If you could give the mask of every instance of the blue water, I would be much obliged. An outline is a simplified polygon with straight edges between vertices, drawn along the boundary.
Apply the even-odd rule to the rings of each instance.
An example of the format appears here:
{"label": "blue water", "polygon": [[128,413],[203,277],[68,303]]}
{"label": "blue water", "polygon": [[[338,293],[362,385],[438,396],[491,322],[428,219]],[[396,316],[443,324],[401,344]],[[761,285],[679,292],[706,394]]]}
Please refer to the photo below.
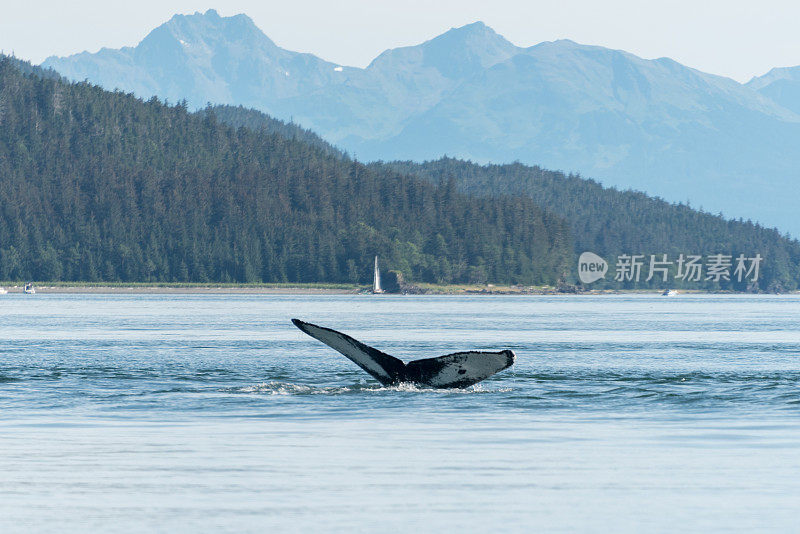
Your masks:
{"label": "blue water", "polygon": [[[797,531],[800,523],[800,296],[477,296],[45,295],[9,295],[0,296],[0,532],[395,531],[567,531],[622,532]],[[517,365],[468,390],[442,391],[406,386],[383,388],[349,361],[293,328],[291,316],[330,326],[407,360],[469,349],[514,349]]]}

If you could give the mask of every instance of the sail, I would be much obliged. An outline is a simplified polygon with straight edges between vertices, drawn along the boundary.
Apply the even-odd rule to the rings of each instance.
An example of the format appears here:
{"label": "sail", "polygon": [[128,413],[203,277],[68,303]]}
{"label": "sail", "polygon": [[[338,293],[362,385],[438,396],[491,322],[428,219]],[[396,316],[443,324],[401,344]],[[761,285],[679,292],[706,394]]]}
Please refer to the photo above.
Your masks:
{"label": "sail", "polygon": [[380,273],[378,265],[378,256],[375,256],[374,274],[373,289],[373,293],[382,293],[383,291],[381,287],[380,280]]}

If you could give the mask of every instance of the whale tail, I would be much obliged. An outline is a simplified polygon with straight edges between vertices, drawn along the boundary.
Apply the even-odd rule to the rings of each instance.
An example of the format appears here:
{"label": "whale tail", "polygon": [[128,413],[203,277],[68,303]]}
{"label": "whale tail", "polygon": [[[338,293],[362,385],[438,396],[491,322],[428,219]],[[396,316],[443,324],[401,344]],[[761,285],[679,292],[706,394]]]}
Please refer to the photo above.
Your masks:
{"label": "whale tail", "polygon": [[293,324],[305,333],[324,343],[348,358],[384,385],[389,385],[401,382],[404,375],[405,365],[401,360],[368,346],[349,336],[331,329],[304,322],[298,319],[292,319]]}
{"label": "whale tail", "polygon": [[357,340],[340,332],[292,318],[292,323],[305,333],[326,344],[352,361],[384,385],[393,385],[404,382],[409,382],[437,388],[455,388],[466,387],[481,381],[512,365],[516,359],[513,351],[487,352],[474,351],[460,352],[443,356],[412,361],[406,364],[401,360],[364,344]]}

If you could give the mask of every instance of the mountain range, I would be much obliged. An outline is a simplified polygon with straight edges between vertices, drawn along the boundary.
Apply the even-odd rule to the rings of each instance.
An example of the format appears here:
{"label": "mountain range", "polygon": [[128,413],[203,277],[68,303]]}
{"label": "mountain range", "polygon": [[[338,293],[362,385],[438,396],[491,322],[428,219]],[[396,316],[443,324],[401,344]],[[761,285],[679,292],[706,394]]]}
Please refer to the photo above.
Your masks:
{"label": "mountain range", "polygon": [[[692,281],[686,286],[694,289],[780,292],[797,288],[800,281],[800,242],[748,221],[731,220],[635,192],[603,187],[595,181],[523,164],[481,165],[448,157],[425,163],[399,162],[360,164],[307,129],[240,106],[211,106],[190,114],[184,104],[167,105],[81,83],[70,83],[55,73],[0,54],[0,280],[180,281],[363,282],[370,280],[372,258],[379,253],[384,268],[396,274],[394,288],[400,289],[401,280],[426,281],[553,283],[568,291],[576,276],[570,267],[581,252],[589,249],[610,260],[623,253],[666,254],[760,254],[766,259],[757,280]],[[624,288],[663,287],[663,280],[655,278],[642,284],[625,281]],[[619,287],[608,279],[593,287]]]}
{"label": "mountain range", "polygon": [[775,70],[746,84],[686,67],[668,58],[646,60],[626,52],[561,40],[525,48],[516,46],[480,22],[453,29],[423,44],[384,51],[364,69],[338,65],[308,54],[284,50],[273,42],[246,16],[222,17],[211,9],[204,14],[178,15],[148,34],[137,46],[47,59],[43,64],[74,80],[88,80],[110,90],[118,88],[144,98],[155,96],[199,109],[210,103],[244,105],[305,126],[362,160],[431,160],[447,155],[482,163],[520,162],[582,173],[612,186],[637,189],[673,201],[688,201],[709,211],[754,220],[800,236],[800,219],[797,215],[800,154],[800,68]]}

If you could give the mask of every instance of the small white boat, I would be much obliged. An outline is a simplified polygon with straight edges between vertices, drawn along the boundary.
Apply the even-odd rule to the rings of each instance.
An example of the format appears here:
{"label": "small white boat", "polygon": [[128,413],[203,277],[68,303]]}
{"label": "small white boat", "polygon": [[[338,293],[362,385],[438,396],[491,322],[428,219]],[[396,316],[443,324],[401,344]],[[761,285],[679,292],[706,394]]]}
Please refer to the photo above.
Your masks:
{"label": "small white boat", "polygon": [[374,276],[372,294],[379,294],[384,293],[384,290],[381,288],[380,273],[378,265],[378,256],[375,256],[374,271]]}
{"label": "small white boat", "polygon": [[26,294],[34,294],[36,293],[35,288],[34,288],[32,283],[26,283],[24,287],[23,292]]}
{"label": "small white boat", "polygon": [[663,291],[661,295],[664,296],[674,296],[678,295],[678,291],[677,290],[667,289]]}
{"label": "small white boat", "polygon": [[0,295],[5,294],[9,293],[8,292],[5,288],[1,287],[0,288]]}

